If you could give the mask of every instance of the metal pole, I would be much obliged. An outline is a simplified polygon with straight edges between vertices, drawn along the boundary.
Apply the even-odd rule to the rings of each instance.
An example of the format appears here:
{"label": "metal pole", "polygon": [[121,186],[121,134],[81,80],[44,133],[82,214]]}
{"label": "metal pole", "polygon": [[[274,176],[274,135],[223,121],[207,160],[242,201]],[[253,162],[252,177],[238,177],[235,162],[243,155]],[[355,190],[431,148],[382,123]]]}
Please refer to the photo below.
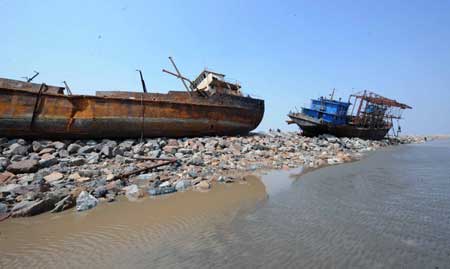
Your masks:
{"label": "metal pole", "polygon": [[189,88],[186,84],[185,80],[181,78],[183,77],[177,67],[174,61],[173,61],[172,57],[168,56],[170,57],[168,57],[175,69],[178,75],[184,86],[190,95],[192,96],[192,93],[189,89]]}
{"label": "metal pole", "polygon": [[193,84],[193,82],[187,78],[174,73],[165,69],[162,69],[162,71],[169,74],[181,79],[188,81],[191,86],[194,87]]}
{"label": "metal pole", "polygon": [[364,93],[362,97],[360,97],[360,102],[357,112],[357,120],[359,124],[361,121],[359,115],[360,117],[360,114],[363,102],[365,100],[366,94],[366,90],[364,90]]}
{"label": "metal pole", "polygon": [[72,95],[72,93],[67,83],[65,82],[67,81],[63,81],[63,85],[64,84],[68,94],[71,95]]}
{"label": "metal pole", "polygon": [[135,70],[138,72],[139,72],[142,86],[144,94],[145,93],[147,93],[147,90],[143,76],[142,71],[138,69]]}
{"label": "metal pole", "polygon": [[34,70],[35,73],[31,78],[27,79],[27,82],[30,82],[39,75],[39,72],[35,71]]}

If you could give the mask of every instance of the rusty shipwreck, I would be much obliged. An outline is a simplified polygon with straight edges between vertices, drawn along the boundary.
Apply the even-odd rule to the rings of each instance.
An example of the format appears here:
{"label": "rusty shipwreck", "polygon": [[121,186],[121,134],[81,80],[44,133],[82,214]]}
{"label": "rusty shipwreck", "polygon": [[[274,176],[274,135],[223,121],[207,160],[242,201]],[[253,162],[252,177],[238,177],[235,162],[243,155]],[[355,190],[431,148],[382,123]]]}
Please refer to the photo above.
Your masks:
{"label": "rusty shipwreck", "polygon": [[[412,107],[369,91],[365,91],[350,95],[348,102],[333,99],[334,93],[334,89],[329,98],[323,97],[311,100],[311,105],[308,107],[303,107],[301,112],[290,112],[288,115],[289,119],[287,124],[297,124],[301,129],[305,136],[315,136],[326,133],[334,135],[338,137],[357,137],[367,139],[379,140],[384,138],[391,129],[394,136],[398,136],[401,131],[401,128],[398,122],[402,117],[402,111]],[[397,130],[393,128],[396,120],[397,122]]]}
{"label": "rusty shipwreck", "polygon": [[77,139],[98,138],[178,137],[229,135],[241,135],[246,134],[257,127],[261,121],[264,113],[264,101],[243,95],[239,84],[226,81],[223,74],[205,70],[193,81],[182,76],[176,68],[177,73],[163,70],[181,79],[187,91],[171,91],[166,94],[156,93],[148,93],[141,75],[144,92],[97,91],[95,96],[81,95],[71,95],[69,87],[61,87],[7,79],[0,79],[0,137]]}

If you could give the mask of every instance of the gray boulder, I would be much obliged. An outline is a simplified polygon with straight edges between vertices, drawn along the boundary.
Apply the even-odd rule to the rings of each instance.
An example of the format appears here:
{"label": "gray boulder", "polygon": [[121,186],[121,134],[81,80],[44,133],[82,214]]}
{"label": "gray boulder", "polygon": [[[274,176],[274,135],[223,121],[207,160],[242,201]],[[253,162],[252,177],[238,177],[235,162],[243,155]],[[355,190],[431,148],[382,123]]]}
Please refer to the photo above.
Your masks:
{"label": "gray boulder", "polygon": [[95,149],[95,147],[94,146],[90,146],[89,145],[81,147],[78,151],[78,154],[86,154],[94,151]]}
{"label": "gray boulder", "polygon": [[42,144],[37,141],[33,141],[32,144],[32,150],[35,152],[40,152],[43,148]]}
{"label": "gray boulder", "polygon": [[73,143],[74,144],[70,144],[67,148],[68,153],[69,151],[69,154],[77,153],[78,151],[81,147],[79,144]]}
{"label": "gray boulder", "polygon": [[88,193],[89,192],[83,191],[79,194],[79,195],[76,200],[76,210],[79,211],[83,211],[91,209],[98,205],[99,201],[93,196]]}
{"label": "gray boulder", "polygon": [[78,166],[82,165],[86,162],[84,158],[80,157],[76,158],[71,159],[67,162],[69,166]]}
{"label": "gray boulder", "polygon": [[22,186],[19,184],[7,184],[9,185],[1,186],[0,189],[0,193],[12,193],[21,188]]}
{"label": "gray boulder", "polygon": [[39,160],[39,166],[43,168],[49,167],[54,165],[58,163],[58,159],[54,156],[52,155],[48,155]]}
{"label": "gray boulder", "polygon": [[108,145],[104,145],[101,149],[100,153],[104,155],[105,157],[110,158],[113,156],[113,148]]}
{"label": "gray boulder", "polygon": [[0,214],[2,214],[6,213],[8,208],[6,207],[8,206],[3,203],[0,203]]}
{"label": "gray boulder", "polygon": [[86,160],[88,164],[94,164],[98,163],[99,159],[99,154],[94,152],[92,152],[86,155]]}
{"label": "gray boulder", "polygon": [[190,180],[181,180],[176,183],[175,188],[177,191],[181,191],[185,190],[191,186],[192,185]]}
{"label": "gray boulder", "polygon": [[19,217],[32,216],[36,215],[52,210],[55,206],[56,203],[61,199],[61,195],[52,193],[48,195],[43,199],[39,201],[25,201],[28,203],[24,203],[22,207],[18,210],[17,209],[13,212],[12,217]]}
{"label": "gray boulder", "polygon": [[58,156],[61,158],[65,158],[69,157],[69,152],[67,150],[63,149],[62,149],[58,151]]}
{"label": "gray boulder", "polygon": [[128,186],[124,188],[126,197],[131,201],[134,201],[142,197],[143,195],[142,190],[141,192],[136,184],[134,184],[129,186]]}
{"label": "gray boulder", "polygon": [[6,169],[6,168],[10,163],[9,159],[8,159],[4,157],[0,157],[0,168],[2,168]]}
{"label": "gray boulder", "polygon": [[29,152],[30,147],[28,146],[21,145],[17,143],[14,144],[10,146],[11,154],[14,155],[26,156]]}
{"label": "gray boulder", "polygon": [[108,192],[107,188],[105,187],[107,186],[100,186],[96,188],[95,188],[94,192],[94,196],[97,198],[101,197],[105,197]]}
{"label": "gray boulder", "polygon": [[8,164],[7,171],[8,171],[15,174],[32,173],[36,172],[39,168],[39,162],[35,160],[24,160],[22,161],[14,162],[9,165]]}
{"label": "gray boulder", "polygon": [[60,150],[65,148],[66,146],[63,142],[57,141],[55,142],[52,143],[52,144],[55,149]]}

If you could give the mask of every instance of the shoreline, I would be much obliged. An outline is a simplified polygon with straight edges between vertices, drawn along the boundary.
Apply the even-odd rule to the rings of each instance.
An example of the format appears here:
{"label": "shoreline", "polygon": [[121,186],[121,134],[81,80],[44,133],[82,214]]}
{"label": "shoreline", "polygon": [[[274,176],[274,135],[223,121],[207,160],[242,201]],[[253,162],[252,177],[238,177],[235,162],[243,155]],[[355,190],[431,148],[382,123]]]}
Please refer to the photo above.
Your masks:
{"label": "shoreline", "polygon": [[[359,160],[366,153],[377,149],[400,144],[421,143],[435,138],[429,137],[410,136],[379,141],[364,140],[356,138],[338,138],[327,135],[311,138],[302,136],[296,133],[270,132],[263,134],[252,134],[240,137],[214,137],[169,139],[161,138],[155,139],[114,141],[105,139],[100,141],[91,140],[77,141],[26,141],[22,139],[12,139],[0,138],[0,216],[0,220],[10,217],[21,217],[38,215],[47,211],[57,212],[75,209],[81,211],[93,208],[100,203],[113,202],[119,196],[124,196],[133,201],[137,201],[146,196],[155,196],[190,189],[202,192],[209,191],[216,183],[229,184],[245,180],[245,176],[258,174],[272,170],[285,170],[303,166],[302,174],[324,167]],[[150,171],[145,171],[149,164],[161,166]],[[132,174],[128,177],[118,179],[118,175]],[[135,170],[144,172],[134,174]],[[166,160],[177,160],[171,163]]]}

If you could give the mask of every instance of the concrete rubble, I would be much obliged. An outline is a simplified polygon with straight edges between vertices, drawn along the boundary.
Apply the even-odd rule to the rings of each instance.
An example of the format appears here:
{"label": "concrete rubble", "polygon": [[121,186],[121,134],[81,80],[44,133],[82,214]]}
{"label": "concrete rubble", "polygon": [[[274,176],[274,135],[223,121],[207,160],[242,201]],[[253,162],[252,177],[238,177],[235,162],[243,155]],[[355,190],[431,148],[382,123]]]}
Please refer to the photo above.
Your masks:
{"label": "concrete rubble", "polygon": [[[338,138],[327,135],[311,138],[288,132],[271,132],[239,137],[212,137],[169,139],[164,138],[139,140],[129,139],[121,141],[108,140],[50,141],[43,140],[35,141],[0,138],[0,210],[2,214],[9,214],[14,217],[36,215],[47,211],[58,212],[75,207],[80,211],[93,208],[100,202],[111,202],[119,195],[124,195],[133,201],[148,195],[153,196],[191,189],[198,191],[207,191],[216,184],[225,184],[240,180],[243,174],[265,169],[287,169],[301,166],[313,168],[344,163],[359,159],[366,152],[393,145],[424,142],[425,137],[406,137],[376,141],[363,140],[356,138]],[[159,161],[151,158],[159,158],[164,160],[176,158],[177,162],[137,174],[131,173]],[[133,174],[129,177],[118,178],[124,174]]]}

